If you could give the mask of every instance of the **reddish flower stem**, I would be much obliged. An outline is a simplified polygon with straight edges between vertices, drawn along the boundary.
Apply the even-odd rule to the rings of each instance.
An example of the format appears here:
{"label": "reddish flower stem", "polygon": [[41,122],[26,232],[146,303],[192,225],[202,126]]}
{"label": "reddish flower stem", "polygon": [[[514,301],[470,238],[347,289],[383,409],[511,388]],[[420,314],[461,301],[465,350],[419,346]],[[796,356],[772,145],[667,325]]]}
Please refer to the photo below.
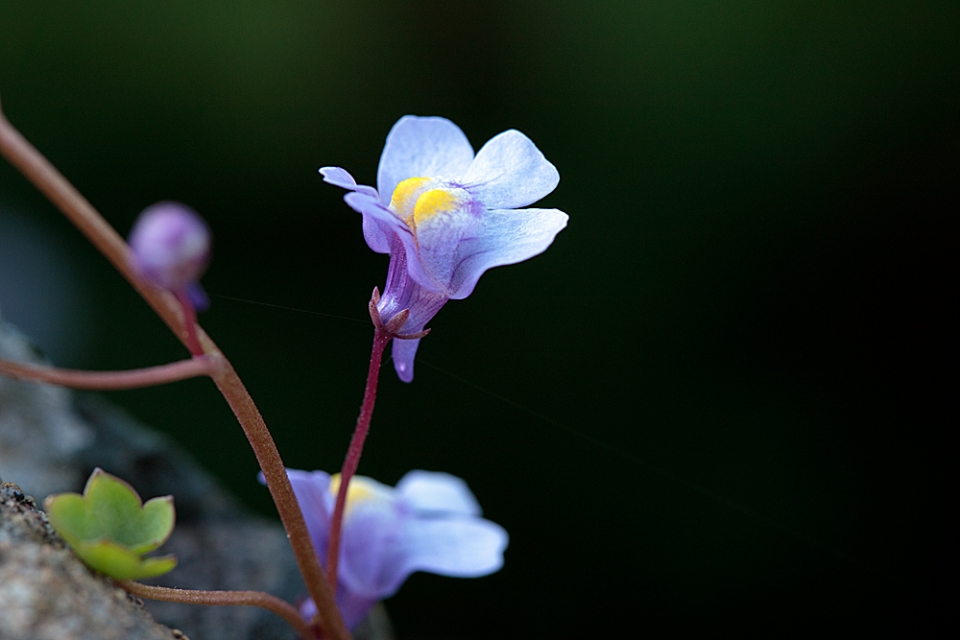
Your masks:
{"label": "reddish flower stem", "polygon": [[370,424],[375,404],[379,373],[384,349],[394,334],[377,326],[375,331],[366,386],[360,413],[340,475],[340,483],[331,524],[327,558],[327,575],[332,589],[336,590],[337,578],[338,553],[341,536],[343,515],[349,484],[356,472]]}
{"label": "reddish flower stem", "polygon": [[[276,446],[256,406],[232,366],[209,336],[194,323],[194,331],[202,352],[210,358],[213,369],[212,378],[236,416],[254,452],[289,539],[308,592],[318,608],[318,617],[324,637],[333,640],[348,640],[351,636],[343,622],[308,532],[303,516]],[[171,293],[152,287],[138,278],[131,267],[129,246],[63,175],[11,125],[0,109],[0,154],[29,179],[76,226],[131,284],[189,350],[189,329],[181,306]]]}
{"label": "reddish flower stem", "polygon": [[266,609],[279,616],[292,626],[303,640],[310,640],[315,637],[310,626],[293,606],[277,597],[267,593],[258,591],[191,590],[148,585],[130,581],[116,581],[119,586],[133,595],[143,598],[160,601],[204,605],[255,606]]}
{"label": "reddish flower stem", "polygon": [[198,339],[197,332],[196,311],[192,302],[189,298],[185,291],[177,291],[175,296],[180,305],[186,331],[186,335],[182,337],[185,344],[193,356],[203,355],[204,351]]}
{"label": "reddish flower stem", "polygon": [[0,375],[78,389],[115,390],[148,387],[205,375],[212,375],[213,369],[211,361],[203,355],[194,358],[164,365],[125,371],[90,371],[61,369],[42,365],[17,363],[0,359]]}

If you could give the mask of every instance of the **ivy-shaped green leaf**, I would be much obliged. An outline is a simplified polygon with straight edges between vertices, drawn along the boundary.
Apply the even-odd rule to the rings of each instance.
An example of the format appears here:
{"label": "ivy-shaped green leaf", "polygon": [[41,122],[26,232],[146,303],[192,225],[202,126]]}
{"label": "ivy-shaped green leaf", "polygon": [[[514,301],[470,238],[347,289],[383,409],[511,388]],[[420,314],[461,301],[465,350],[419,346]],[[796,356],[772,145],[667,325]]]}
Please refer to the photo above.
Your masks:
{"label": "ivy-shaped green leaf", "polygon": [[88,480],[82,496],[74,493],[51,495],[44,502],[51,524],[83,561],[91,567],[115,579],[132,580],[160,575],[168,572],[176,566],[176,559],[173,555],[157,558],[141,558],[142,555],[156,549],[168,539],[173,530],[175,518],[172,496],[153,498],[144,504],[135,490],[126,482],[97,468]]}

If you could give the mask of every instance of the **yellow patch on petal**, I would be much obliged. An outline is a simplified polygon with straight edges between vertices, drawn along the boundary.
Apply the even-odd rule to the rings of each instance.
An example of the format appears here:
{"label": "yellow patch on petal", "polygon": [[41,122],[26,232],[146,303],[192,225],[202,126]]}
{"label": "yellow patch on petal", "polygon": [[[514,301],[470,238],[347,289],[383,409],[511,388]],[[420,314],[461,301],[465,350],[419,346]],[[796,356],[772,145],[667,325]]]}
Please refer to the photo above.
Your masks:
{"label": "yellow patch on petal", "polygon": [[433,189],[424,193],[417,199],[414,210],[414,224],[420,225],[438,214],[452,210],[455,206],[458,200],[453,194],[446,190],[442,189]]}
{"label": "yellow patch on petal", "polygon": [[413,225],[415,209],[418,198],[431,179],[424,177],[416,177],[403,180],[396,187],[391,197],[390,207],[409,227]]}
{"label": "yellow patch on petal", "polygon": [[444,182],[435,178],[416,177],[403,180],[397,185],[391,198],[390,209],[416,234],[417,226],[425,223],[439,214],[454,210],[462,198],[458,195],[457,190],[442,187]]}
{"label": "yellow patch on petal", "polygon": [[[345,507],[345,515],[356,503],[368,500],[375,499],[379,496],[374,486],[371,486],[362,476],[354,476],[351,480],[347,490],[347,497]],[[331,475],[329,489],[334,496],[338,494],[341,481],[341,473]]]}

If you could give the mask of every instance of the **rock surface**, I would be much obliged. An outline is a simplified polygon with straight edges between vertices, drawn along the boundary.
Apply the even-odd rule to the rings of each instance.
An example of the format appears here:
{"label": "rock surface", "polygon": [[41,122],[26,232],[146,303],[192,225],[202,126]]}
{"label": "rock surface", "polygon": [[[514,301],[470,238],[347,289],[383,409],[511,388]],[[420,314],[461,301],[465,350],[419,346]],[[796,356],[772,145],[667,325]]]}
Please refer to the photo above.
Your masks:
{"label": "rock surface", "polygon": [[[92,429],[82,423],[73,406],[73,395],[69,390],[48,385],[24,383],[0,376],[0,475],[18,483],[26,492],[41,499],[51,493],[74,489],[84,483],[83,470],[77,462],[77,457],[94,443],[95,435]],[[24,338],[0,320],[0,358],[18,362],[42,362],[41,358]]]}
{"label": "rock surface", "polygon": [[142,607],[140,601],[113,585],[111,581],[92,572],[78,560],[51,528],[44,513],[37,510],[33,499],[23,493],[17,485],[0,481],[0,640],[166,640],[187,639],[183,634],[156,623]]}

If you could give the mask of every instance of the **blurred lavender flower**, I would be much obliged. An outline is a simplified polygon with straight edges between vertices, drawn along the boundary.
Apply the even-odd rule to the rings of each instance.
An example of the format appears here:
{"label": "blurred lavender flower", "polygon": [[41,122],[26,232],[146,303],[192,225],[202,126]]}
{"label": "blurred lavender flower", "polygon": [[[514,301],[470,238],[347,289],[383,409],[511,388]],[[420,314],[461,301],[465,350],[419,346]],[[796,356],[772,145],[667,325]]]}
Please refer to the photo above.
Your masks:
{"label": "blurred lavender flower", "polygon": [[185,294],[196,309],[203,310],[209,305],[208,299],[198,280],[208,266],[210,259],[211,234],[208,226],[197,213],[185,205],[174,202],[160,202],[149,207],[140,214],[129,236],[129,242],[132,252],[132,267],[143,279],[158,287],[165,289],[181,296]]}
{"label": "blurred lavender flower", "polygon": [[[391,255],[385,290],[377,306],[384,323],[403,308],[411,311],[399,333],[418,333],[449,299],[463,299],[471,294],[481,274],[492,267],[520,262],[544,251],[567,223],[568,215],[556,209],[520,209],[548,195],[559,183],[559,174],[527,136],[512,129],[490,139],[476,155],[462,130],[445,118],[403,116],[390,131],[379,163],[378,189],[358,184],[348,172],[336,166],[319,169],[325,181],[351,191],[344,200],[363,216],[363,231],[370,249]],[[407,383],[413,380],[413,364],[419,340],[394,340],[393,357],[398,376]]]}
{"label": "blurred lavender flower", "polygon": [[[501,569],[509,536],[500,526],[481,518],[481,508],[463,480],[448,474],[415,470],[406,474],[394,489],[362,476],[354,476],[349,485],[339,558],[337,601],[347,626],[352,628],[361,621],[375,603],[394,594],[409,575],[418,570],[454,577],[481,577]],[[314,544],[321,558],[326,557],[330,524],[340,477],[320,471],[287,470]],[[308,620],[317,612],[313,602],[307,599],[300,608]]]}

